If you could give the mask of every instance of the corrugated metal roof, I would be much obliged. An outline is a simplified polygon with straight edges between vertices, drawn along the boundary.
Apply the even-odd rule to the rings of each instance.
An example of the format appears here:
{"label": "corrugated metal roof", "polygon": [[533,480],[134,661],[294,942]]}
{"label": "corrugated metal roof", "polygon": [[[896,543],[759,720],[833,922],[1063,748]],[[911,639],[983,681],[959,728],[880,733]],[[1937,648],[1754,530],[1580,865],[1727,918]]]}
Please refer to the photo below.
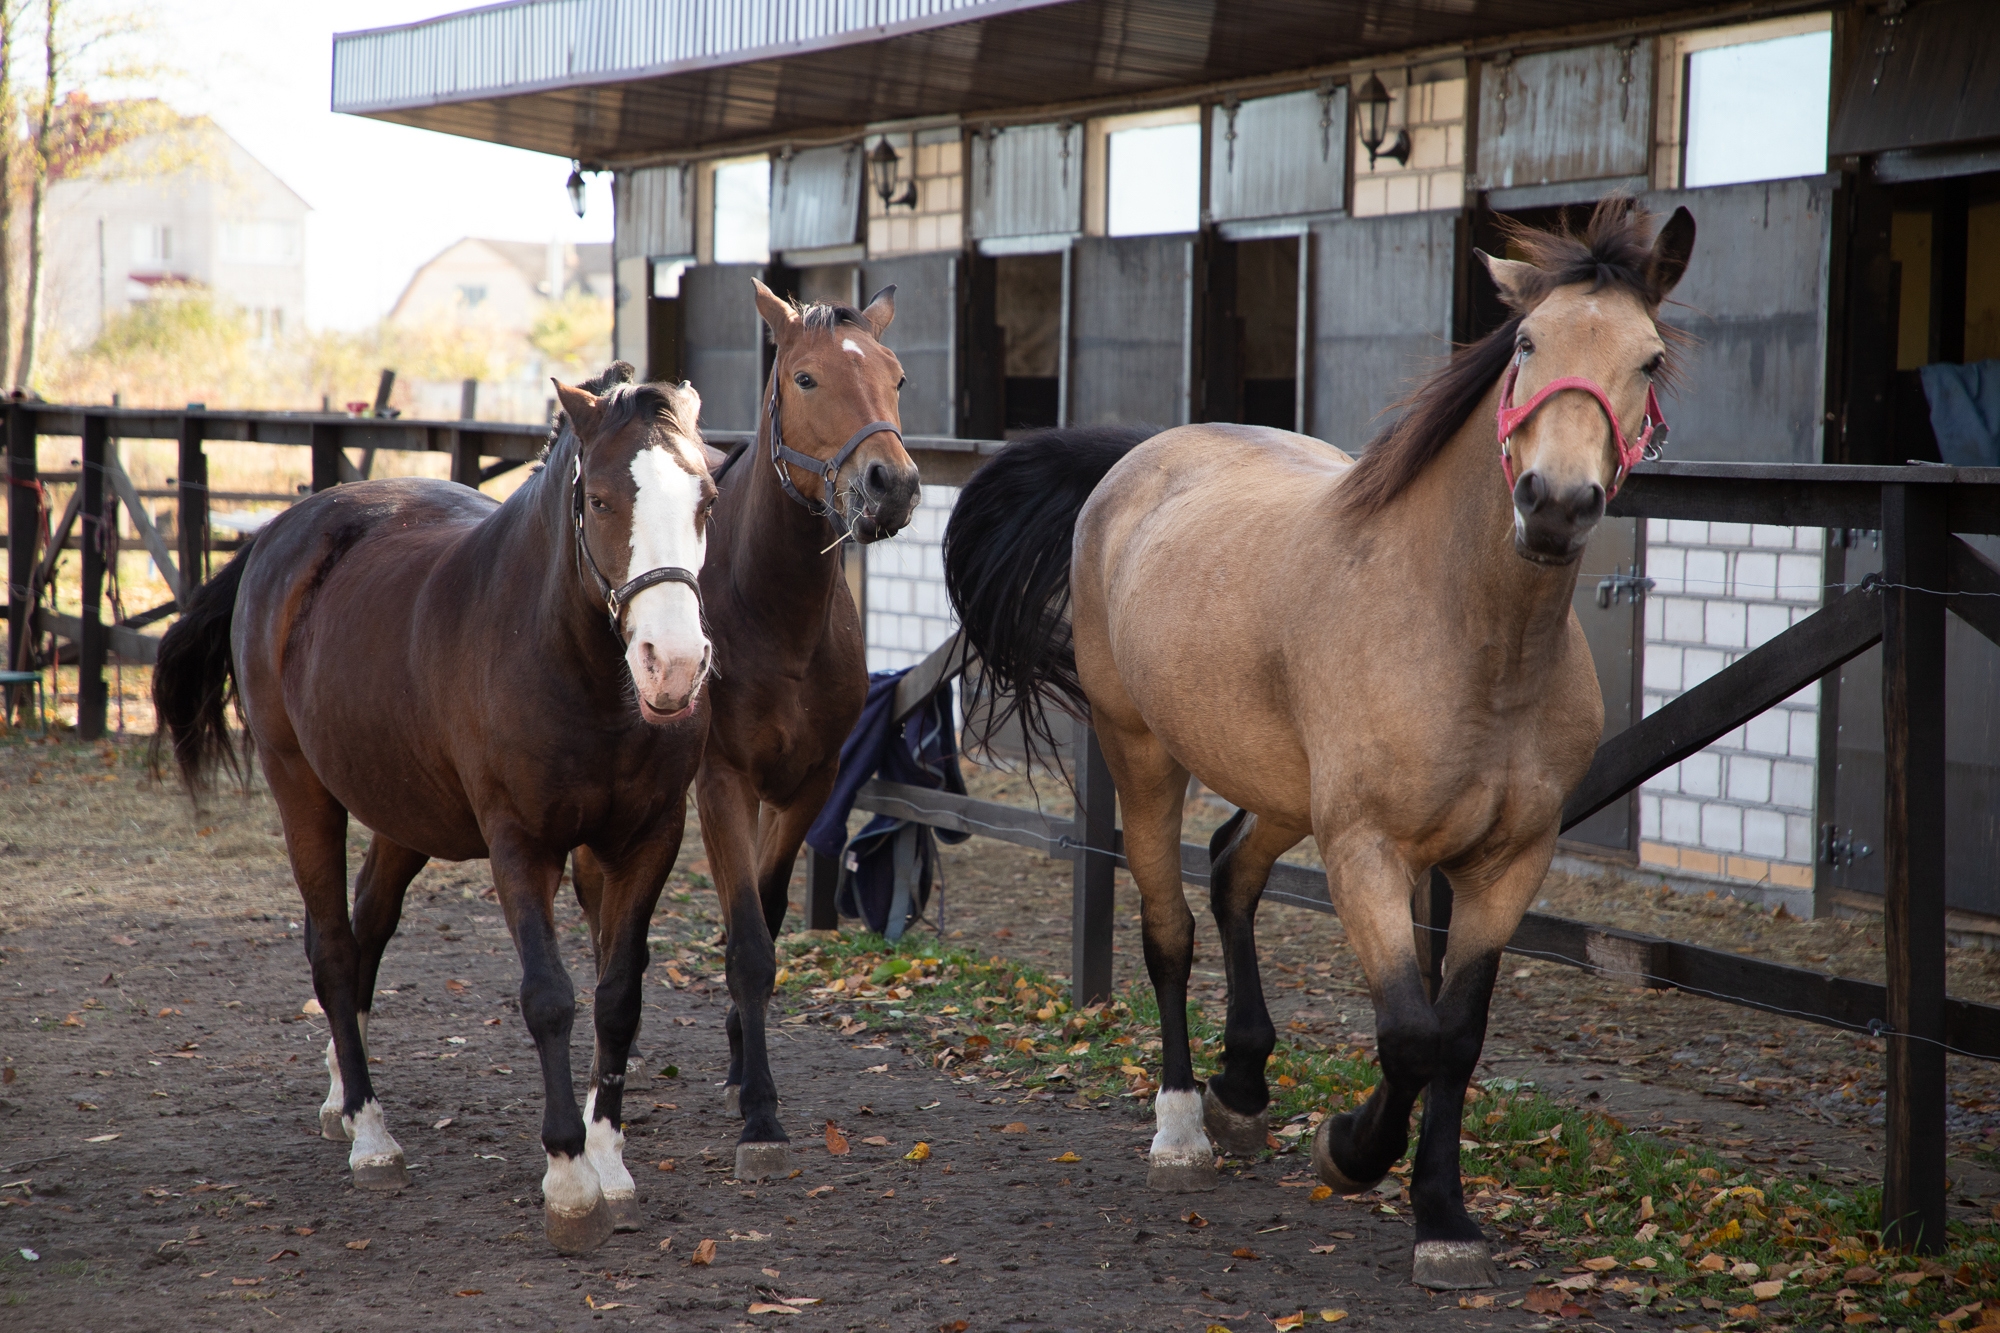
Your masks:
{"label": "corrugated metal roof", "polygon": [[885,37],[1061,0],[667,0],[518,0],[406,25],[335,35],[332,110],[359,114],[681,71]]}
{"label": "corrugated metal roof", "polygon": [[873,122],[934,115],[977,116],[1013,108],[1140,96],[1212,81],[1241,79],[1456,43],[1688,11],[1687,0],[1116,0],[520,0],[400,27],[335,37],[333,109],[595,162],[615,163],[781,137],[840,133]]}

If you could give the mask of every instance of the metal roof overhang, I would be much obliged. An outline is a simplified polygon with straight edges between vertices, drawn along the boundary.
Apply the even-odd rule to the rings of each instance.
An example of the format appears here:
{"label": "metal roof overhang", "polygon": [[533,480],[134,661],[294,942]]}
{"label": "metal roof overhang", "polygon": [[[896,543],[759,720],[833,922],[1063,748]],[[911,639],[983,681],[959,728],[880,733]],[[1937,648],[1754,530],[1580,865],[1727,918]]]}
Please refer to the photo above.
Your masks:
{"label": "metal roof overhang", "polygon": [[[1691,10],[1686,0],[523,0],[399,27],[336,36],[333,109],[604,165],[887,121],[1122,98],[1522,34],[1654,19]],[[1697,10],[1717,18],[1750,11],[1810,7],[1780,3]]]}

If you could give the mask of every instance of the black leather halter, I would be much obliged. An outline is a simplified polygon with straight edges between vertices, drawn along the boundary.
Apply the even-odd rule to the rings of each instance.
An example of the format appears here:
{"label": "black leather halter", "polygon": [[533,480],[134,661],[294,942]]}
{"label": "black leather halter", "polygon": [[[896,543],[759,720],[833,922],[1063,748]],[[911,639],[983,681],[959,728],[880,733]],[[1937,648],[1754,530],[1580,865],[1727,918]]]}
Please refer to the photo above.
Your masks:
{"label": "black leather halter", "polygon": [[582,445],[579,438],[571,478],[573,522],[579,572],[587,570],[599,593],[605,600],[612,632],[624,641],[623,613],[626,607],[639,593],[664,583],[673,582],[683,584],[694,593],[698,617],[706,636],[705,606],[697,575],[683,567],[667,566],[653,568],[633,577],[621,586],[614,587],[601,571],[588,546],[584,526],[584,489],[581,482]]}
{"label": "black leather halter", "polygon": [[[795,451],[783,444],[780,425],[779,390],[774,377],[769,408],[771,459],[785,493],[794,501],[817,516],[832,518],[837,514],[832,502],[837,474],[861,443],[877,433],[890,433],[902,442],[900,430],[894,423],[879,421],[869,423],[856,431],[830,459],[822,460]],[[803,496],[791,479],[787,464],[800,467],[820,477],[824,499],[817,504]]]}

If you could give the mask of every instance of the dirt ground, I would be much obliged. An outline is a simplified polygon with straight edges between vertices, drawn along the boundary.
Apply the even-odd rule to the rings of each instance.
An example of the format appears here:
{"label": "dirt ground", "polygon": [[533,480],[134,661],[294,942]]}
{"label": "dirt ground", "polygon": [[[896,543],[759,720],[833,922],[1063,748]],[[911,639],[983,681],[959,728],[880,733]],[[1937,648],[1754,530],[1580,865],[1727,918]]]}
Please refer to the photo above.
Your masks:
{"label": "dirt ground", "polygon": [[[649,983],[640,1069],[630,1082],[627,1160],[639,1180],[646,1227],[583,1261],[555,1258],[540,1237],[540,1079],[513,1001],[519,971],[480,863],[431,866],[418,881],[384,966],[371,1037],[382,1100],[416,1178],[399,1196],[364,1195],[348,1186],[344,1150],[317,1137],[325,1029],[310,1015],[298,911],[271,804],[260,795],[218,794],[198,816],[175,790],[147,784],[133,748],[0,744],[0,1306],[7,1326],[78,1330],[686,1327],[840,1329],[1266,1328],[1274,1315],[1342,1309],[1356,1328],[1414,1319],[1475,1329],[1543,1324],[1507,1305],[1534,1274],[1510,1268],[1499,1304],[1475,1311],[1408,1286],[1408,1221],[1336,1199],[1312,1204],[1277,1163],[1247,1169],[1207,1196],[1154,1196],[1143,1183],[1150,1108],[1135,1100],[1087,1110],[1041,1094],[990,1102],[931,1066],[891,1023],[849,1040],[819,1025],[776,1024],[773,1059],[801,1175],[752,1188],[729,1178],[736,1127],[719,1105],[725,1000],[718,974],[700,969],[685,989]],[[1686,996],[1640,992],[1527,960],[1503,974],[1482,1076],[1529,1078],[1553,1093],[1783,1169],[1861,1183],[1877,1174],[1881,1058],[1874,1042]],[[977,839],[946,853],[941,929],[948,938],[1068,972],[1068,866]],[[1546,909],[1866,975],[1880,932],[1864,924],[1777,921],[1722,902],[1669,898],[1556,875]],[[1267,982],[1282,1031],[1302,1042],[1370,1041],[1368,1006],[1335,918],[1273,906],[1262,918]],[[1977,1160],[2000,1119],[2000,1092],[1984,1065],[1953,1064],[1955,1206],[1985,1211],[2000,1200],[2000,1181]],[[654,928],[659,947],[688,966],[717,929],[694,836]],[[1140,977],[1135,895],[1121,879],[1116,957],[1120,983]],[[2000,986],[1988,956],[1965,950],[1952,958],[1954,993],[1988,999]],[[587,1007],[592,975],[579,916],[565,901],[569,967]],[[1221,998],[1212,927],[1199,903],[1198,998]],[[827,1119],[847,1130],[855,1152],[835,1160],[817,1142]],[[590,1061],[585,1006],[573,1049],[579,1075]],[[1017,781],[985,776],[981,789],[1023,800]],[[703,1239],[717,1242],[713,1265],[688,1263]],[[933,1152],[920,1166],[902,1156],[920,1138]],[[792,1315],[748,1310],[811,1298]],[[1637,1310],[1599,1318],[1645,1323]]]}

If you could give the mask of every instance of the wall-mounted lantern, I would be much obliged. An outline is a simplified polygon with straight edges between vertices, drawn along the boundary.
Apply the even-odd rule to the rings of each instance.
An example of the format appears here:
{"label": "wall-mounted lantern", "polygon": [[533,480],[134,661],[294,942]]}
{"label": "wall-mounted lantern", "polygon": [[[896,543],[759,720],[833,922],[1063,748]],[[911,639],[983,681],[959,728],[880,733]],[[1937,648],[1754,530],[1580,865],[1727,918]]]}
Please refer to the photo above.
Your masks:
{"label": "wall-mounted lantern", "polygon": [[875,190],[883,202],[885,210],[899,204],[915,209],[919,201],[915,180],[904,182],[900,194],[897,189],[900,156],[884,135],[869,153],[869,162]]}
{"label": "wall-mounted lantern", "polygon": [[1391,96],[1377,74],[1371,72],[1366,81],[1355,94],[1354,99],[1358,112],[1362,146],[1368,151],[1371,171],[1379,156],[1392,158],[1400,165],[1407,165],[1411,150],[1407,128],[1398,128],[1393,142],[1384,148],[1384,141],[1387,136]]}

